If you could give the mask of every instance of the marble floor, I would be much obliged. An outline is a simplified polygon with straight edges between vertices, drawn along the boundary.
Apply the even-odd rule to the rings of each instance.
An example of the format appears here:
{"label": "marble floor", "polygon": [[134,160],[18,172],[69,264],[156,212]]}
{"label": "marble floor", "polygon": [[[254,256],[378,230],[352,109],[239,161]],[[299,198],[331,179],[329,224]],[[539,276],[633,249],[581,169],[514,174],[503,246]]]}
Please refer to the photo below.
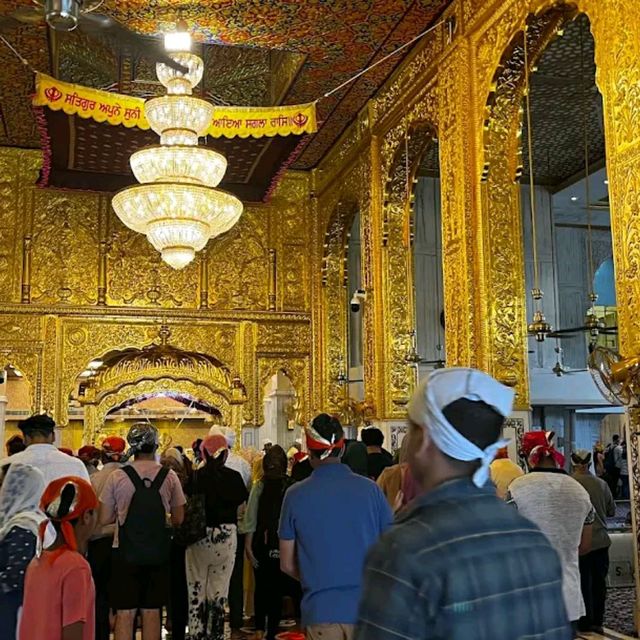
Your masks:
{"label": "marble floor", "polygon": [[608,629],[605,629],[604,635],[597,634],[591,633],[580,633],[577,637],[582,640],[633,640],[631,636],[624,635]]}

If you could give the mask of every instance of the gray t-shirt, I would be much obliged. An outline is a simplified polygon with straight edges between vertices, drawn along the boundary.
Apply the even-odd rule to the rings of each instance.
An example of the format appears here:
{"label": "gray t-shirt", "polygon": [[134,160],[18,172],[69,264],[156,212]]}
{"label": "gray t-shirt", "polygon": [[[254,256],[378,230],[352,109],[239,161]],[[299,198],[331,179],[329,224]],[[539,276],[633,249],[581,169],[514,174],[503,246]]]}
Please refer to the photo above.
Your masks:
{"label": "gray t-shirt", "polygon": [[596,516],[593,525],[592,544],[591,548],[593,551],[609,547],[611,543],[607,530],[606,523],[606,518],[614,516],[616,511],[615,502],[608,484],[603,480],[590,474],[574,474],[572,477],[582,485],[588,493],[592,504],[595,510]]}
{"label": "gray t-shirt", "polygon": [[519,513],[536,524],[546,536],[560,557],[563,573],[563,592],[565,603],[570,621],[576,621],[586,613],[581,590],[579,563],[579,547],[584,526],[593,524],[595,513],[588,493],[578,482],[560,470],[533,470],[526,475],[511,481],[507,501],[516,505]]}

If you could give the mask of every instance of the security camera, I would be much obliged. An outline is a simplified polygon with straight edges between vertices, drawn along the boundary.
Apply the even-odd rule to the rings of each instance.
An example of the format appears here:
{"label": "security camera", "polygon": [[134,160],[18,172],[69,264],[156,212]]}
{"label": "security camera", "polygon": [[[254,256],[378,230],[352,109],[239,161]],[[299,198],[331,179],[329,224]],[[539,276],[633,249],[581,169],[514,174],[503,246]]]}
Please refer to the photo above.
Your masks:
{"label": "security camera", "polygon": [[366,291],[362,289],[357,289],[354,293],[350,303],[351,312],[356,313],[360,311],[362,305],[366,299]]}

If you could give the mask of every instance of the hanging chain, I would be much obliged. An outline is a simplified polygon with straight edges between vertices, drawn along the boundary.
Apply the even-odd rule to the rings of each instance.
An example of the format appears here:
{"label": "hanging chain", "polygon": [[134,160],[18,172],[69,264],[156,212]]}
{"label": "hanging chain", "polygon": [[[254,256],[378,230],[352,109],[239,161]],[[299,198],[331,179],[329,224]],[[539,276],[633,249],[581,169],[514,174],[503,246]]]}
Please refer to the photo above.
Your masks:
{"label": "hanging chain", "polygon": [[593,290],[593,282],[595,274],[593,256],[592,221],[592,213],[590,193],[590,174],[589,151],[588,122],[588,89],[585,75],[586,75],[584,55],[584,39],[583,34],[584,26],[582,21],[580,24],[580,63],[583,104],[583,124],[585,175],[585,190],[587,217],[588,241],[588,258],[590,297],[592,304],[595,304],[595,294]]}
{"label": "hanging chain", "polygon": [[525,97],[526,109],[527,131],[528,154],[529,160],[529,174],[530,210],[533,241],[532,246],[533,254],[534,288],[532,293],[534,298],[539,304],[540,300],[539,272],[537,238],[536,216],[535,205],[534,176],[534,166],[531,115],[529,62],[528,53],[527,30],[525,26],[524,35],[524,56],[525,78]]}

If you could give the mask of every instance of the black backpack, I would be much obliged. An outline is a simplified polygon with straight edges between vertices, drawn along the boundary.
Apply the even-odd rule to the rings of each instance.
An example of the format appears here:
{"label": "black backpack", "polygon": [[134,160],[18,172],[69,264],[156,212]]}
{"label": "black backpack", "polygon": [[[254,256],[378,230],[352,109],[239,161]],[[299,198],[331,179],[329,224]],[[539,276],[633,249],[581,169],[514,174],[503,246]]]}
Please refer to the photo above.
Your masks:
{"label": "black backpack", "polygon": [[160,489],[168,474],[169,468],[161,467],[152,483],[148,478],[142,479],[133,467],[126,466],[122,468],[134,485],[135,491],[130,504],[125,522],[119,529],[119,548],[126,562],[134,565],[143,566],[161,565],[168,561],[171,541],[170,532],[166,522],[166,512],[160,493]]}

